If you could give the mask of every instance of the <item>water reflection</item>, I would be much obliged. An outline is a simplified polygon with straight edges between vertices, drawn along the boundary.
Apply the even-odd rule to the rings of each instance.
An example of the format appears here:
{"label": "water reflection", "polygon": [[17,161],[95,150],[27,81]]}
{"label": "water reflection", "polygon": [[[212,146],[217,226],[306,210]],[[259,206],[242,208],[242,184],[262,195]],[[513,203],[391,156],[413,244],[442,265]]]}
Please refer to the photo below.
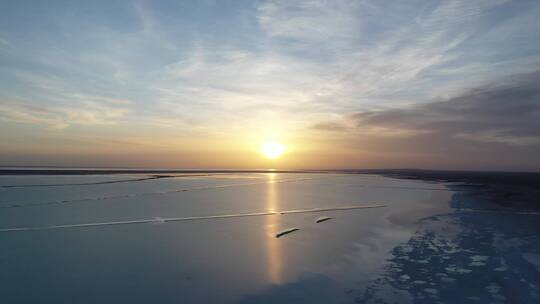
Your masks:
{"label": "water reflection", "polygon": [[[282,270],[281,250],[279,240],[275,236],[278,230],[278,216],[267,216],[265,225],[266,229],[267,255],[267,266],[269,281],[274,284],[278,284],[281,283],[281,268]],[[280,209],[277,194],[277,183],[275,183],[276,177],[276,173],[269,173],[268,176],[266,210],[269,211],[276,211]]]}

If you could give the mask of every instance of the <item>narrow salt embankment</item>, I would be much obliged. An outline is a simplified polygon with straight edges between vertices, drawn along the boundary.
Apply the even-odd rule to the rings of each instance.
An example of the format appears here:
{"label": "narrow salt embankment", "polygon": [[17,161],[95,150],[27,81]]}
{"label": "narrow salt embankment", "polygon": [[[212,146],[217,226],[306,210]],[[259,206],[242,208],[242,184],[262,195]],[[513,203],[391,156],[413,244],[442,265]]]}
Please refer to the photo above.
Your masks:
{"label": "narrow salt embankment", "polygon": [[151,175],[153,176],[148,176],[136,178],[121,179],[108,181],[95,182],[73,183],[67,183],[45,184],[30,184],[0,185],[0,188],[29,188],[52,187],[57,187],[76,186],[99,185],[112,184],[119,183],[134,182],[166,178],[177,177],[175,176]]}
{"label": "narrow salt embankment", "polygon": [[[55,225],[36,227],[24,227],[6,228],[0,229],[0,232],[33,231],[38,230],[48,230],[70,228],[79,228],[104,226],[123,225],[134,224],[157,223],[175,222],[201,220],[223,219],[230,218],[235,218],[259,216],[286,215],[288,214],[311,213],[317,212],[338,211],[360,209],[381,208],[387,206],[380,204],[371,204],[367,205],[360,205],[340,207],[319,208],[307,209],[285,210],[280,211],[245,213],[231,214],[188,217],[166,218],[157,217],[159,218],[133,220],[88,223],[59,225]],[[282,234],[290,233],[291,231]]]}
{"label": "narrow salt embankment", "polygon": [[[17,203],[0,206],[0,209],[31,207],[54,205],[59,205],[90,202],[97,201],[132,198],[143,196],[165,195],[166,194],[178,193],[192,191],[197,191],[218,189],[259,185],[271,183],[283,183],[310,180],[323,177],[311,177],[309,178],[302,178],[282,179],[270,181],[265,181],[245,183],[241,183],[218,185],[181,188],[172,190],[155,192],[147,192],[131,194],[126,194],[105,196],[65,200],[59,200],[30,203]],[[101,184],[105,184],[108,182],[102,182]]]}

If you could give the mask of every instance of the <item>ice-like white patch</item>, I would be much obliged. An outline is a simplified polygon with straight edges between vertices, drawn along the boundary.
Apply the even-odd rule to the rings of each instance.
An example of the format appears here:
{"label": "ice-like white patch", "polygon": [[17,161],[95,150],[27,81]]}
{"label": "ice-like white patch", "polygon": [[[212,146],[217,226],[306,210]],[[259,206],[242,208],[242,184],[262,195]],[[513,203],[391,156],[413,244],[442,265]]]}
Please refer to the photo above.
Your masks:
{"label": "ice-like white patch", "polygon": [[469,258],[475,262],[487,261],[489,258],[490,257],[486,256],[474,255],[476,256],[472,256]]}
{"label": "ice-like white patch", "polygon": [[495,283],[490,283],[489,285],[484,288],[491,294],[492,297],[497,296],[501,288],[501,286]]}
{"label": "ice-like white patch", "polygon": [[400,256],[399,259],[404,260],[412,260],[407,256]]}
{"label": "ice-like white patch", "polygon": [[463,274],[472,272],[472,270],[464,268],[460,268],[453,266],[451,267],[447,267],[444,269],[448,272],[453,273]]}
{"label": "ice-like white patch", "polygon": [[447,277],[443,277],[442,279],[441,277],[441,281],[445,283],[451,283],[456,281],[456,279]]}
{"label": "ice-like white patch", "polygon": [[498,267],[493,270],[501,272],[503,271],[507,271],[508,269],[506,262],[504,258],[501,258],[501,266]]}
{"label": "ice-like white patch", "polygon": [[425,282],[427,281],[418,280],[416,280],[411,283],[416,284],[422,285],[427,283]]}
{"label": "ice-like white patch", "polygon": [[165,220],[163,218],[159,217],[155,217],[154,220],[154,221],[156,224],[160,224],[165,223]]}
{"label": "ice-like white patch", "polygon": [[402,275],[399,277],[401,281],[406,281],[410,279],[410,276],[409,276],[405,274],[406,275]]}
{"label": "ice-like white patch", "polygon": [[540,270],[540,254],[526,253],[524,253],[523,256],[529,263],[533,264],[536,268]]}
{"label": "ice-like white patch", "polygon": [[[492,299],[494,299],[496,302],[493,303],[502,303],[506,302],[506,297],[502,295],[499,294],[499,291],[501,291],[501,285],[494,283],[492,283],[485,287],[486,289],[490,294]],[[501,301],[502,302],[499,302],[497,301]]]}
{"label": "ice-like white patch", "polygon": [[404,245],[402,248],[403,253],[411,253],[413,251],[413,247],[409,245]]}
{"label": "ice-like white patch", "polygon": [[469,266],[476,267],[483,266],[487,265],[485,263],[481,262],[473,262],[469,263]]}

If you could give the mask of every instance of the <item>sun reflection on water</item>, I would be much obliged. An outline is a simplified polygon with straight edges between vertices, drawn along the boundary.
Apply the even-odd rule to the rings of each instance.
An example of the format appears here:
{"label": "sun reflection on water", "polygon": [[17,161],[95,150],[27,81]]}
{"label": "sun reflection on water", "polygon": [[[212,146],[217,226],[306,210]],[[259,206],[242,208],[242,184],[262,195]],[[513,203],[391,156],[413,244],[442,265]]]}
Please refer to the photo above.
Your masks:
{"label": "sun reflection on water", "polygon": [[[281,271],[282,267],[281,262],[281,250],[279,240],[274,236],[278,229],[278,216],[266,216],[267,240],[267,258],[268,256],[267,264],[270,283],[277,284],[281,283]],[[276,173],[268,173],[267,200],[267,212],[273,212],[279,210],[277,194]]]}

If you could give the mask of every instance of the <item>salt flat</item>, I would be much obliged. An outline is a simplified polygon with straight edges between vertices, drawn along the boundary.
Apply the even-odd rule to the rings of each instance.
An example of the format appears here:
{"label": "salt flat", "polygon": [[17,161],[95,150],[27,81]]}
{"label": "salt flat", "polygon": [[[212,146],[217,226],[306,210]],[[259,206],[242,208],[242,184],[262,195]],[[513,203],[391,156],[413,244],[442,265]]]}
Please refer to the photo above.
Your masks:
{"label": "salt flat", "polygon": [[[277,302],[344,303],[386,301],[411,302],[475,298],[504,301],[512,291],[519,290],[524,302],[538,300],[538,268],[526,269],[538,260],[538,239],[512,236],[503,226],[486,228],[489,217],[503,217],[506,222],[517,221],[526,229],[538,228],[539,216],[497,212],[478,213],[467,189],[451,183],[392,178],[371,174],[313,173],[218,173],[201,175],[171,174],[157,178],[150,174],[67,175],[0,175],[0,268],[1,299],[6,303],[82,303],[115,302],[138,303],[256,303]],[[509,267],[517,267],[525,272],[513,276],[513,284],[504,285]],[[510,255],[507,242],[518,242],[525,250]],[[483,285],[459,295],[453,291],[473,283]],[[493,273],[502,274],[496,282],[488,279]],[[468,200],[470,206],[455,205]],[[332,218],[318,223],[320,218]]]}

